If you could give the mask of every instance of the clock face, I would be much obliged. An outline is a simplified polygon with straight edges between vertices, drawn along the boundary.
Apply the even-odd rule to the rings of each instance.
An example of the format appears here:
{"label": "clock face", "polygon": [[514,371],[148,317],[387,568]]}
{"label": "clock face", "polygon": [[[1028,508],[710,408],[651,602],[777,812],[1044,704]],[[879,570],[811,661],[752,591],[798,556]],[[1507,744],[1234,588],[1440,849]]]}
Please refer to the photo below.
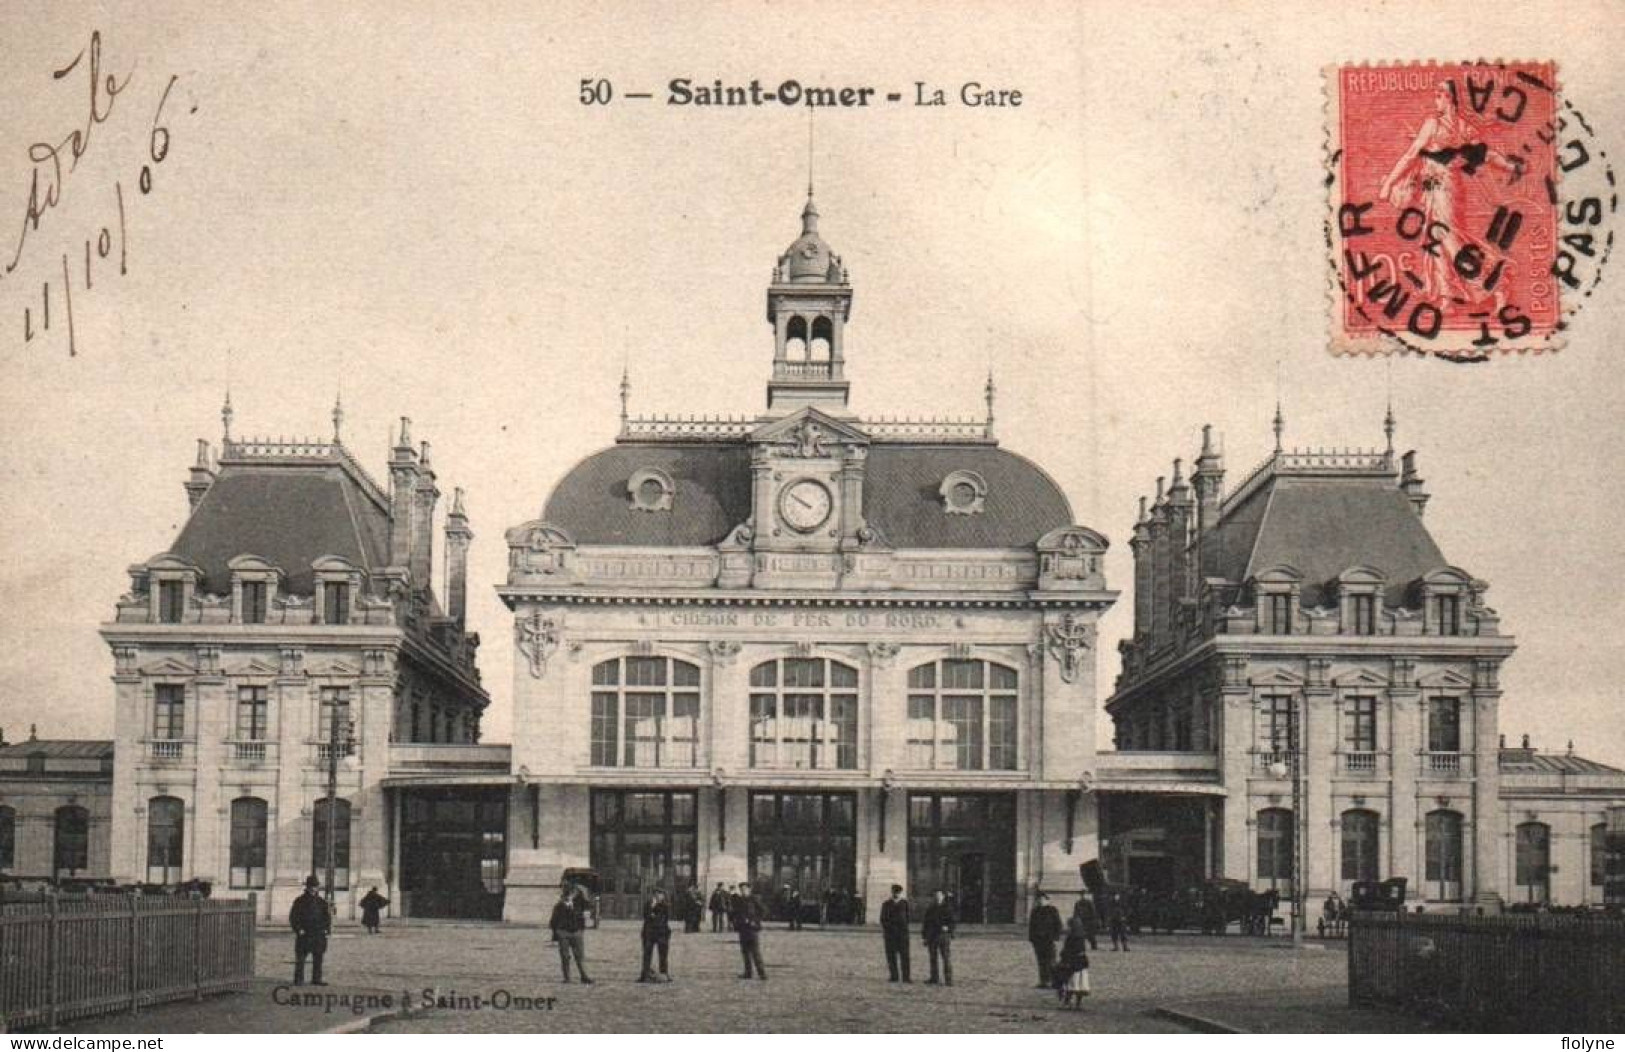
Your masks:
{"label": "clock face", "polygon": [[779,503],[781,517],[792,528],[802,532],[810,532],[825,524],[832,510],[832,498],[828,489],[821,483],[811,479],[804,479],[793,483],[781,491]]}

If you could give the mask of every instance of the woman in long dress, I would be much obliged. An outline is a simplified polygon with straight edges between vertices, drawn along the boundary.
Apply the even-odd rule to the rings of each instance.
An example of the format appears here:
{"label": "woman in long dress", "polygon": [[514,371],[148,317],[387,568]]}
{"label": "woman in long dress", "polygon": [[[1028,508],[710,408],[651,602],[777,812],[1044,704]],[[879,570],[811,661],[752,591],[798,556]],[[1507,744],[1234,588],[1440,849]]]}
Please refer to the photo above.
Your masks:
{"label": "woman in long dress", "polygon": [[[1483,130],[1462,111],[1456,83],[1448,78],[1437,85],[1434,96],[1435,114],[1424,121],[1409,147],[1382,182],[1377,194],[1402,212],[1413,207],[1424,217],[1420,243],[1438,242],[1427,255],[1427,294],[1435,299],[1471,303],[1489,296],[1498,310],[1504,300],[1507,275],[1499,270],[1509,265],[1504,253],[1489,243],[1468,233],[1468,180],[1486,166],[1515,175],[1516,165],[1488,145]],[[1475,277],[1488,288],[1474,289],[1455,267],[1459,252],[1469,245],[1481,254]]]}
{"label": "woman in long dress", "polygon": [[1081,1009],[1082,999],[1090,994],[1088,950],[1089,930],[1084,914],[1085,901],[1080,898],[1068,923],[1066,938],[1055,971],[1055,982],[1060,1003],[1063,1008]]}

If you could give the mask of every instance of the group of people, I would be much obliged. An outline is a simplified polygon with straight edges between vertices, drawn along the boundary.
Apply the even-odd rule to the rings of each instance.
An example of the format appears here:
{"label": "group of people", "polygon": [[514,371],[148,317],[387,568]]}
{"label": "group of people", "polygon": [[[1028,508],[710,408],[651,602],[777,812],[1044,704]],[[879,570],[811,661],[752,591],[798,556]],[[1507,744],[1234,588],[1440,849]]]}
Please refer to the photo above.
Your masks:
{"label": "group of people", "polygon": [[[930,976],[926,983],[953,986],[952,945],[956,922],[954,912],[941,889],[933,893],[932,902],[923,913],[921,930],[922,938],[929,954]],[[881,905],[880,919],[886,956],[891,982],[911,983],[909,941],[911,918],[911,905],[903,895],[903,886],[893,883],[890,898]]]}
{"label": "group of people", "polygon": [[[1028,933],[1037,963],[1039,989],[1055,989],[1062,1008],[1081,1009],[1083,999],[1091,994],[1088,951],[1098,950],[1099,915],[1088,895],[1081,895],[1064,927],[1058,909],[1050,904],[1047,894],[1039,891],[1029,918]],[[1128,951],[1126,927],[1114,922],[1111,926],[1112,949]]]}
{"label": "group of people", "polygon": [[[740,978],[766,981],[767,977],[759,942],[765,916],[760,903],[752,894],[748,884],[740,883],[731,894],[719,883],[711,898],[713,931],[722,932],[722,919],[716,904],[720,901],[727,910],[727,923],[738,935],[743,967]],[[563,982],[571,982],[571,962],[581,983],[590,985],[593,981],[586,973],[583,932],[586,926],[587,901],[585,895],[572,885],[565,884],[549,919],[551,938],[558,945]],[[642,964],[638,982],[670,982],[671,908],[664,890],[654,889],[644,906],[641,933]],[[686,931],[697,932],[699,910],[695,908],[688,914]]]}

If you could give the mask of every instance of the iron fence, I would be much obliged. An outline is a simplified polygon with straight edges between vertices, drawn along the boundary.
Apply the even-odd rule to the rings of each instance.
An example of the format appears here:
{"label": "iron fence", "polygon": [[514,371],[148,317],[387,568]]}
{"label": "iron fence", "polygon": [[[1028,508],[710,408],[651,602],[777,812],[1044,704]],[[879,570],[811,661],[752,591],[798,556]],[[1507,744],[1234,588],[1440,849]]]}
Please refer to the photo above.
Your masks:
{"label": "iron fence", "polygon": [[1625,918],[1617,916],[1540,914],[1481,916],[1356,911],[1350,923],[1348,945],[1349,1003],[1398,1006],[1433,1021],[1475,1031],[1556,1032],[1562,1030],[1615,1032],[1625,1028]]}
{"label": "iron fence", "polygon": [[72,1018],[125,1010],[222,991],[245,983],[254,975],[255,899],[186,899],[135,894],[49,897],[37,902],[7,904],[0,912],[0,1023],[6,1029],[35,1025],[53,1026]]}

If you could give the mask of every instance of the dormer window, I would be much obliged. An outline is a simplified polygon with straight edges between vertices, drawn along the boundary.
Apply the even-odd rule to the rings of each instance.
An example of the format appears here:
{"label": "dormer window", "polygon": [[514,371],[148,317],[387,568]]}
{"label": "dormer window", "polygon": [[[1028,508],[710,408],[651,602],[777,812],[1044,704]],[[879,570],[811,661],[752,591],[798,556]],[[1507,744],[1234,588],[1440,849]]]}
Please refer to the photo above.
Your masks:
{"label": "dormer window", "polygon": [[268,608],[268,592],[266,583],[262,581],[244,581],[241,586],[241,623],[250,624],[264,624],[267,618]]}
{"label": "dormer window", "polygon": [[158,619],[160,623],[177,624],[183,622],[185,597],[185,582],[181,580],[164,580],[158,584]]}
{"label": "dormer window", "polygon": [[675,484],[670,475],[664,471],[653,468],[645,468],[633,473],[627,484],[631,507],[636,510],[651,512],[670,511],[674,500]]}
{"label": "dormer window", "polygon": [[1467,633],[1464,623],[1465,606],[1463,598],[1480,595],[1486,586],[1463,571],[1453,567],[1444,567],[1424,575],[1420,580],[1420,598],[1425,620],[1425,634],[1441,636],[1459,636]]}
{"label": "dormer window", "polygon": [[272,603],[282,571],[256,555],[241,555],[227,562],[232,574],[234,619],[241,624],[263,624],[269,622]]}
{"label": "dormer window", "polygon": [[1278,635],[1292,635],[1293,619],[1293,610],[1292,595],[1288,594],[1270,594],[1265,596],[1265,630],[1267,634]]}
{"label": "dormer window", "polygon": [[1262,634],[1279,635],[1293,635],[1299,603],[1299,590],[1304,577],[1302,573],[1289,565],[1279,565],[1263,571],[1250,581],[1251,588],[1256,600],[1256,631]]}
{"label": "dormer window", "polygon": [[1432,625],[1434,634],[1445,636],[1456,636],[1461,634],[1460,605],[1460,597],[1456,595],[1441,595],[1433,598]]}
{"label": "dormer window", "polygon": [[325,624],[343,624],[349,622],[350,610],[349,584],[338,582],[324,582],[323,619]]}
{"label": "dormer window", "polygon": [[336,556],[324,556],[313,563],[315,582],[315,603],[322,624],[339,625],[351,623],[355,610],[355,600],[360,588],[362,576],[358,568],[347,560]]}
{"label": "dormer window", "polygon": [[979,474],[966,470],[956,470],[946,476],[938,489],[943,502],[946,514],[967,515],[981,514],[984,510],[988,491],[987,483]]}
{"label": "dormer window", "polygon": [[1376,634],[1376,597],[1372,595],[1356,595],[1350,597],[1351,631],[1356,635],[1368,636]]}
{"label": "dormer window", "polygon": [[1337,593],[1339,597],[1342,631],[1347,634],[1369,636],[1378,634],[1383,606],[1382,599],[1385,578],[1381,572],[1369,567],[1356,566],[1344,571],[1337,579]]}

